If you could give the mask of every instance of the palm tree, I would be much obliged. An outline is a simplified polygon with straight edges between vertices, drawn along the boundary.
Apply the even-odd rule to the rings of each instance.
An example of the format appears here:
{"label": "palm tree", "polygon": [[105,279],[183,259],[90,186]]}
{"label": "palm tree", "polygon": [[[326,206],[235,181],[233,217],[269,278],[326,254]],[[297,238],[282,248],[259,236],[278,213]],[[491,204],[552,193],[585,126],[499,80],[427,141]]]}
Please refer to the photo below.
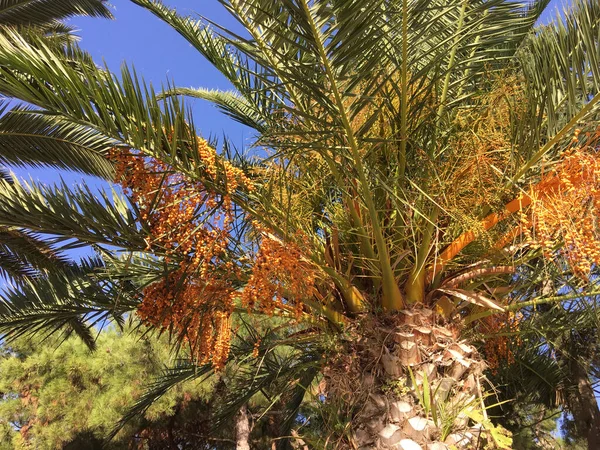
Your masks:
{"label": "palm tree", "polygon": [[[596,166],[600,7],[595,1],[578,0],[557,24],[533,29],[548,1],[536,1],[526,6],[505,1],[309,0],[221,0],[222,5],[243,25],[244,34],[236,34],[214,24],[185,18],[158,2],[134,0],[172,26],[232,82],[233,91],[175,88],[157,94],[125,66],[119,78],[96,66],[71,42],[56,47],[6,28],[0,36],[0,93],[34,106],[19,113],[11,127],[46,121],[33,135],[66,133],[73,142],[57,159],[66,166],[98,174],[114,169],[125,193],[94,194],[89,188],[0,182],[0,225],[54,235],[58,246],[92,245],[102,258],[72,274],[48,276],[4,295],[2,329],[9,335],[75,326],[83,336],[100,317],[120,321],[133,310],[148,324],[174,334],[193,358],[191,363],[169,372],[138,406],[138,410],[174,383],[211,372],[226,373],[234,389],[224,400],[221,421],[261,394],[286,411],[276,434],[288,436],[309,386],[318,382],[324,409],[338,408],[312,446],[417,448],[421,445],[473,447],[485,442],[507,448],[510,438],[487,417],[481,375],[486,367],[472,343],[459,337],[495,323],[490,316],[518,327],[513,311],[564,301],[597,291],[589,273],[599,261],[595,223],[597,174]],[[184,102],[186,95],[210,101],[234,119],[256,130],[252,158],[237,154],[226,141],[221,155],[197,134]],[[531,288],[530,271],[541,260],[561,270],[561,282],[574,293],[554,296]],[[240,331],[239,318],[252,321],[275,314],[284,323],[268,328],[263,337]]]}
{"label": "palm tree", "polygon": [[[111,179],[113,175],[112,167],[97,151],[111,141],[89,131],[77,135],[73,127],[66,124],[60,130],[54,126],[54,122],[40,115],[28,116],[32,109],[30,105],[15,106],[11,99],[0,95],[0,175],[6,183],[13,184],[13,179],[7,167],[43,166],[74,170]],[[7,0],[0,2],[0,33],[9,38],[11,33],[18,32],[22,39],[32,38],[32,46],[38,41],[61,51],[65,43],[78,41],[73,29],[61,20],[78,15],[112,18],[108,8],[101,0],[43,1]],[[29,230],[13,224],[0,226],[0,274],[14,284],[20,286],[44,276],[50,271],[68,273],[78,270],[65,254],[53,246],[52,242]],[[88,335],[88,343],[92,342]]]}

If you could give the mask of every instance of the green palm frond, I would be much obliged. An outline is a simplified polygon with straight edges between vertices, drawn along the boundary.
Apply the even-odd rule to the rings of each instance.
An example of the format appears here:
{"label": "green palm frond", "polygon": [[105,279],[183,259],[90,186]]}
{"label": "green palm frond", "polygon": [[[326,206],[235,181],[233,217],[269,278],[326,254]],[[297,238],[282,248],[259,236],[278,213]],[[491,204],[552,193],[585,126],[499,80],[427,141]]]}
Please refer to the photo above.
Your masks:
{"label": "green palm frond", "polygon": [[546,113],[548,135],[552,136],[563,126],[596,94],[600,91],[600,5],[595,0],[576,0],[571,3],[568,13],[563,16],[557,16],[554,22],[547,26],[542,26],[535,35],[530,36],[524,47],[521,57],[526,79],[538,104]]}
{"label": "green palm frond", "polygon": [[[365,219],[351,217],[350,224],[361,243],[361,254],[369,260],[363,267],[374,278],[383,277],[384,296],[398,303],[393,271],[390,264],[389,245],[380,224],[386,214],[387,195],[381,195],[381,186],[391,186],[390,192],[402,191],[406,165],[423,148],[434,158],[444,151],[445,127],[456,107],[462,107],[477,90],[479,81],[490,71],[508,67],[547,2],[541,1],[527,6],[499,0],[487,2],[455,1],[423,2],[368,0],[329,2],[277,2],[268,0],[222,1],[223,6],[245,27],[246,36],[237,35],[215,25],[181,17],[158,1],[135,0],[171,25],[225,75],[245,102],[236,104],[237,111],[243,105],[245,118],[249,111],[272,111],[281,116],[279,121],[265,121],[259,143],[274,147],[283,159],[293,158],[299,152],[317,152],[328,164],[322,166],[322,177],[333,179],[342,197],[358,199]],[[372,136],[381,119],[391,123],[389,136]],[[223,97],[212,99],[223,108]],[[363,124],[356,130],[354,123],[359,117]],[[270,99],[266,109],[260,99]]]}
{"label": "green palm frond", "polygon": [[[76,39],[78,37],[71,35],[76,29],[72,26],[59,21],[46,24],[40,29],[46,34],[47,37],[55,35],[57,36],[64,35],[68,35]],[[35,30],[36,27],[28,27],[27,29],[33,28]]]}
{"label": "green palm frond", "polygon": [[[557,17],[552,24],[537,29],[535,34],[529,36],[518,55],[518,60],[524,75],[531,104],[530,127],[533,132],[527,145],[523,145],[523,154],[530,152],[531,159],[518,174],[522,175],[530,167],[551,151],[556,143],[565,138],[577,125],[585,125],[597,120],[600,97],[600,7],[595,0],[575,0],[565,15]],[[542,147],[536,152],[531,152],[537,147]]]}
{"label": "green palm frond", "polygon": [[85,15],[93,17],[113,18],[104,0],[0,0],[0,25],[17,26],[43,25],[71,17],[75,15]]}
{"label": "green palm frond", "polygon": [[115,175],[112,165],[108,159],[108,151],[115,146],[118,142],[99,133],[95,130],[72,122],[63,121],[60,117],[41,114],[37,111],[29,108],[15,108],[9,111],[4,111],[0,102],[0,162],[7,165],[20,166],[47,166],[76,171],[101,177],[112,181]]}
{"label": "green palm frond", "polygon": [[67,46],[80,40],[79,36],[75,34],[76,28],[59,21],[54,22],[42,25],[22,27],[18,30],[20,34],[26,38],[30,35],[42,37],[48,45],[54,45],[60,48],[64,46]]}
{"label": "green palm frond", "polygon": [[[171,26],[222,73],[233,86],[236,91],[231,94],[217,94],[214,90],[210,97],[206,97],[211,91],[201,91],[202,98],[209,100],[217,100],[217,105],[238,120],[242,118],[252,118],[246,124],[253,127],[252,123],[262,124],[267,122],[272,126],[277,126],[277,119],[282,118],[282,114],[285,109],[284,98],[279,97],[278,89],[272,91],[272,84],[269,80],[270,74],[263,68],[253,63],[245,54],[229,44],[229,40],[216,33],[200,21],[178,15],[176,11],[166,6],[162,3],[146,0],[132,0],[147,9]],[[237,94],[245,99],[238,104],[232,101]]]}
{"label": "green palm frond", "polygon": [[[230,198],[236,203],[236,224],[228,254],[234,260],[257,243],[246,225],[256,218],[285,243],[302,234],[303,254],[322,269],[323,284],[335,314],[348,313],[349,321],[365,302],[377,309],[401,309],[413,280],[422,275],[424,297],[426,268],[440,249],[472,224],[439,206],[456,181],[440,182],[454,162],[448,154],[462,143],[456,136],[460,114],[471,110],[481,122],[497,104],[484,104],[481,98],[497,87],[493,78],[508,73],[526,85],[521,101],[528,107],[525,117],[509,112],[507,138],[493,151],[511,153],[501,180],[517,180],[558,142],[563,142],[571,126],[597,117],[598,85],[598,19],[600,12],[597,2],[578,0],[562,23],[531,31],[549,1],[542,0],[524,4],[503,0],[220,0],[246,31],[239,35],[206,20],[192,20],[153,0],[133,0],[172,26],[232,83],[231,92],[168,87],[160,94],[125,66],[118,76],[94,65],[90,57],[66,39],[58,46],[36,32],[27,36],[6,28],[0,35],[0,94],[31,106],[0,115],[0,164],[47,165],[112,178],[113,170],[105,155],[111,147],[131,148],[168,165],[172,170],[218,191],[220,177],[211,178],[198,152],[199,137],[186,104],[188,96],[210,101],[226,114],[260,133],[255,145],[264,147],[270,156],[254,166],[242,164],[256,181],[252,190],[233,193]],[[135,206],[118,195],[78,188],[0,181],[0,226],[56,236],[56,249],[97,244],[105,262],[92,270],[70,275],[68,268],[28,279],[5,295],[0,316],[0,331],[15,335],[66,329],[79,334],[91,345],[90,325],[106,319],[118,320],[136,307],[140,291],[178,269],[178,256],[166,258],[148,244],[148,230],[142,229]],[[221,393],[212,423],[218,427],[228,422],[241,406],[260,397],[266,413],[275,405],[285,413],[279,430],[285,435],[297,415],[307,389],[319,371],[322,350],[308,327],[293,335],[301,325],[285,326],[285,331],[268,329],[261,334],[244,325],[233,343],[227,370],[229,390]],[[511,284],[508,309],[519,307],[532,314],[546,299],[534,284],[542,275],[542,268],[534,267],[537,253],[518,254],[518,271],[497,275],[489,283]],[[123,421],[142,412],[171,387],[198,376],[211,376],[211,368],[182,364],[157,381]],[[538,400],[550,396],[559,375],[541,346],[531,346],[520,360],[522,373],[539,384],[535,370],[547,370],[548,381]],[[489,257],[482,242],[449,270]],[[560,278],[579,295],[581,287],[565,269]],[[473,297],[486,286],[482,280],[468,279]],[[553,303],[563,308],[573,297],[558,295]],[[475,205],[475,218],[497,205]],[[507,264],[504,255],[493,255],[494,263]],[[324,298],[306,300],[306,311]],[[244,273],[236,281],[235,289],[243,289]],[[58,36],[70,32],[54,26]],[[54,21],[40,25],[51,31]],[[183,347],[182,335],[174,347]]]}
{"label": "green palm frond", "polygon": [[25,230],[5,227],[0,227],[0,272],[11,279],[13,283],[19,283],[20,279],[38,277],[43,272],[51,270],[60,270],[66,268],[68,264],[68,260],[65,256],[53,249],[47,240]]}
{"label": "green palm frond", "polygon": [[[210,418],[211,430],[214,434],[230,423],[240,407],[250,403],[264,418],[272,408],[282,409],[282,422],[278,424],[280,441],[277,448],[283,448],[289,434],[289,428],[297,417],[299,407],[319,371],[320,355],[318,348],[319,341],[309,334],[298,339],[293,336],[294,327],[284,324],[278,327],[276,319],[270,318],[260,325],[250,325],[239,315],[240,324],[232,345],[227,368],[224,373],[215,373],[211,365],[196,366],[187,359],[178,361],[175,367],[165,370],[162,376],[154,381],[136,403],[122,418],[107,439],[112,439],[127,422],[141,415],[154,403],[172,388],[188,380],[213,378],[228,380],[221,387],[215,389],[212,402],[215,406]],[[252,354],[258,349],[258,357]]]}
{"label": "green palm frond", "polygon": [[[405,5],[401,1],[389,2],[368,0],[309,5],[304,3],[257,1],[247,2],[223,1],[224,6],[243,24],[253,38],[245,39],[221,29],[220,35],[198,21],[179,16],[161,3],[148,0],[135,0],[171,25],[181,34],[233,83],[234,87],[245,96],[253,82],[271,88],[283,99],[291,99],[298,115],[300,109],[309,114],[302,102],[306,89],[320,96],[315,100],[324,108],[333,107],[328,84],[318,84],[325,77],[321,49],[337,76],[345,78],[346,95],[351,94],[352,80],[367,79],[378,73],[378,68],[390,67],[401,70],[403,56],[407,56],[406,69],[411,71],[412,83],[420,76],[428,76],[431,83],[446,75],[443,60],[449,58],[448,48],[454,43],[457,47],[456,63],[446,64],[447,68],[463,76],[452,83],[457,86],[465,84],[465,74],[472,77],[480,74],[484,64],[512,56],[532,27],[548,1],[537,2],[528,9],[512,3],[497,1],[483,5],[478,2],[415,2]],[[368,92],[351,107],[361,110]],[[460,30],[455,27],[461,15],[467,23]],[[251,71],[245,61],[251,61],[259,65]],[[410,52],[404,55],[400,52],[404,44]],[[374,85],[371,92],[377,92],[378,86]],[[407,31],[402,28],[404,18]],[[395,74],[386,72],[387,78]],[[276,78],[269,82],[268,76]]]}
{"label": "green palm frond", "polygon": [[[262,326],[246,323],[241,316],[241,326],[232,343],[230,367],[227,374],[228,383],[226,391],[220,396],[211,421],[212,426],[216,431],[232,420],[239,408],[261,395],[262,413],[265,414],[275,407],[283,409],[282,421],[279,425],[281,437],[286,436],[285,430],[297,416],[299,406],[318,373],[321,358],[319,337],[311,334],[309,330],[296,328],[284,323],[283,327],[288,329],[283,332],[274,324],[270,326],[268,319]],[[252,356],[256,348],[259,356]]]}
{"label": "green palm frond", "polygon": [[131,295],[132,286],[125,284],[117,284],[98,278],[104,264],[96,258],[82,260],[78,264],[73,263],[61,270],[54,270],[41,277],[30,279],[22,279],[18,287],[7,287],[0,296],[0,333],[4,339],[15,339],[21,336],[36,334],[49,335],[59,332],[76,333],[90,348],[94,347],[94,329],[98,326],[103,326],[108,322],[123,323],[125,314],[136,308],[137,302]]}
{"label": "green palm frond", "polygon": [[[509,417],[513,408],[517,408],[521,404],[536,404],[551,408],[559,407],[567,412],[572,406],[569,401],[570,395],[577,389],[573,367],[578,364],[589,370],[591,375],[593,370],[590,366],[598,353],[598,344],[595,337],[600,323],[600,317],[597,305],[597,296],[584,296],[583,292],[577,295],[568,295],[568,291],[564,285],[559,291],[570,298],[561,303],[545,304],[524,309],[518,332],[508,332],[511,351],[514,360],[501,362],[491,381],[501,388],[499,400],[509,400],[509,402],[498,407],[504,417]],[[550,272],[538,285],[547,284],[548,280],[555,282],[560,279],[554,272],[555,268],[549,268]]]}
{"label": "green palm frond", "polygon": [[24,39],[15,32],[6,36],[0,34],[0,93],[10,98],[16,98],[59,116],[64,126],[69,122],[83,130],[92,130],[124,145],[144,151],[148,155],[156,157],[193,178],[197,177],[203,166],[196,148],[199,138],[188,110],[177,97],[169,97],[162,101],[158,100],[157,95],[125,66],[122,70],[120,80],[114,75],[91,64],[88,55],[73,46],[61,55],[57,55],[56,50],[48,46],[40,38],[33,41]]}
{"label": "green palm frond", "polygon": [[235,92],[214,90],[198,88],[176,88],[167,92],[165,95],[180,95],[209,101],[215,105],[228,116],[235,120],[260,132],[266,131],[264,120],[250,104],[241,96]]}
{"label": "green palm frond", "polygon": [[105,244],[132,250],[143,250],[146,246],[143,233],[137,225],[136,215],[123,198],[114,192],[110,195],[102,191],[96,192],[83,184],[72,190],[64,183],[53,186],[48,186],[34,182],[24,183],[15,180],[12,184],[0,179],[0,226],[23,228],[33,232],[50,234],[65,239],[75,239],[84,244]]}
{"label": "green palm frond", "polygon": [[[542,411],[560,408],[558,393],[568,375],[549,352],[545,351],[542,346],[528,342],[526,345],[511,344],[514,351],[514,360],[509,364],[504,360],[495,374],[491,376],[490,380],[498,389],[495,394],[487,398],[490,405],[489,415],[502,423],[508,426],[517,418],[515,412],[530,405],[535,405]],[[540,419],[536,416],[535,421]]]}

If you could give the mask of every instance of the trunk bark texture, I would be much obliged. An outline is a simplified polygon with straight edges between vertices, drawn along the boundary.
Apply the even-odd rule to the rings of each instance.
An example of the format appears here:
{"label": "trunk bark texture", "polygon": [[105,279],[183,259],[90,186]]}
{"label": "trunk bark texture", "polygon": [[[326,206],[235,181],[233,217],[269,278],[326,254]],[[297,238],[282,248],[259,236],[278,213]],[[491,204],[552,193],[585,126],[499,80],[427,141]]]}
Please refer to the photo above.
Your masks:
{"label": "trunk bark texture", "polygon": [[236,450],[250,450],[249,442],[250,434],[250,425],[247,411],[247,407],[244,405],[240,410],[237,415],[235,420],[236,440]]}
{"label": "trunk bark texture", "polygon": [[431,310],[422,308],[404,311],[384,321],[373,317],[367,318],[355,329],[348,332],[355,335],[346,351],[326,369],[326,390],[328,401],[346,406],[351,420],[352,436],[346,447],[362,450],[375,449],[420,450],[469,449],[477,448],[485,442],[489,443],[488,434],[472,417],[485,418],[480,380],[485,364],[474,347],[458,339],[458,329],[444,326]]}
{"label": "trunk bark texture", "polygon": [[589,450],[596,450],[600,449],[600,411],[587,371],[575,357],[571,362],[571,373],[575,378],[576,390],[572,398],[572,412],[575,423],[587,440]]}

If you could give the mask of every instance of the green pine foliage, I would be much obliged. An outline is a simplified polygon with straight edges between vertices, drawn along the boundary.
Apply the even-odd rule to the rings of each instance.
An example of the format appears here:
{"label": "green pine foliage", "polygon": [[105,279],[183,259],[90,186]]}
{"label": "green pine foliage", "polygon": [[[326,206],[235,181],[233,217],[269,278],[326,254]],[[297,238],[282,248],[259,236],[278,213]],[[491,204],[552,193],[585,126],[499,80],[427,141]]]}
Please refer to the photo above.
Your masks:
{"label": "green pine foliage", "polygon": [[[148,383],[162,372],[166,364],[172,364],[166,339],[148,336],[142,337],[137,332],[109,329],[98,336],[97,351],[91,352],[80,339],[70,338],[57,347],[58,341],[50,339],[41,344],[21,339],[3,348],[0,363],[0,450],[14,449],[99,448],[103,439],[125,412],[144,392]],[[169,448],[167,441],[183,442],[194,440],[186,433],[185,428],[195,427],[194,433],[200,433],[202,416],[211,388],[210,382],[191,381],[177,385],[149,407],[142,416],[128,423],[109,444],[110,449],[128,448],[132,442],[144,443],[142,448]]]}

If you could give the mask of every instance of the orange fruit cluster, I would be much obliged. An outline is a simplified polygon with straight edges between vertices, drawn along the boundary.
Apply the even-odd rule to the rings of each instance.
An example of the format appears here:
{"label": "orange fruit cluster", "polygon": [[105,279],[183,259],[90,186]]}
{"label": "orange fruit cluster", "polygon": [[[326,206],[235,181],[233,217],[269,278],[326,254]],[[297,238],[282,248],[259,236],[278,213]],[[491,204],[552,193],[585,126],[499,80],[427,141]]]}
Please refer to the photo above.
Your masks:
{"label": "orange fruit cluster", "polygon": [[312,264],[304,258],[297,245],[290,242],[284,242],[269,234],[264,234],[255,261],[252,273],[241,296],[242,304],[249,309],[256,308],[268,314],[273,314],[276,309],[283,310],[293,310],[297,317],[302,313],[302,299],[312,295],[316,277],[316,271]]}
{"label": "orange fruit cluster", "polygon": [[443,216],[441,224],[450,224],[446,231],[451,236],[463,229],[470,229],[479,235],[483,230],[478,228],[480,218],[488,206],[495,208],[503,204],[511,192],[502,187],[505,183],[503,173],[496,168],[500,167],[510,173],[518,162],[512,149],[513,138],[511,129],[507,125],[525,113],[525,103],[521,80],[517,77],[509,74],[504,74],[494,80],[494,86],[491,91],[474,96],[474,108],[458,109],[454,122],[454,131],[447,147],[443,149],[444,164],[437,164],[425,151],[420,161],[431,169],[425,173],[437,173],[435,178],[424,180],[432,185],[430,194],[442,205],[444,210],[453,212],[451,220]]}
{"label": "orange fruit cluster", "polygon": [[[128,149],[114,150],[111,155],[116,164],[117,180],[131,200],[139,209],[142,228],[148,231],[147,249],[162,255],[166,264],[178,264],[178,268],[163,279],[150,285],[143,290],[143,297],[137,313],[145,323],[174,332],[189,344],[193,357],[201,363],[211,362],[217,368],[222,367],[228,357],[234,294],[233,281],[240,276],[237,263],[226,256],[233,221],[232,204],[228,194],[243,184],[249,188],[250,183],[239,169],[224,161],[219,161],[214,150],[201,140],[198,149],[205,171],[216,184],[218,176],[226,182],[227,190],[225,194],[218,194],[204,185],[176,172],[165,163]],[[222,273],[228,273],[229,277],[223,277]]]}
{"label": "orange fruit cluster", "polygon": [[576,131],[573,143],[562,155],[561,159],[551,172],[544,175],[539,183],[532,188],[530,196],[532,199],[530,211],[521,213],[521,228],[526,241],[530,244],[541,248],[549,259],[558,251],[566,260],[576,275],[586,280],[593,266],[600,263],[600,227],[597,220],[600,215],[600,159],[597,153],[596,147],[600,131],[594,136],[588,136],[587,144],[583,149],[577,145],[579,131]]}
{"label": "orange fruit cluster", "polygon": [[171,274],[164,280],[152,284],[143,290],[143,300],[137,311],[138,316],[146,323],[164,330],[174,331],[182,341],[187,342],[192,356],[197,364],[203,364],[211,362],[216,369],[224,367],[229,354],[231,334],[231,318],[234,290],[226,284],[219,285],[214,279],[209,281],[190,276],[182,271]]}
{"label": "orange fruit cluster", "polygon": [[484,347],[484,351],[487,363],[492,373],[497,374],[499,368],[501,364],[511,365],[515,362],[514,353],[512,349],[514,344],[519,344],[520,338],[512,339],[509,335],[517,332],[523,315],[509,312],[503,314],[497,314],[491,315],[482,319],[483,332],[492,335],[485,340]]}
{"label": "orange fruit cluster", "polygon": [[[193,358],[200,364],[211,362],[217,370],[223,367],[229,355],[231,335],[231,317],[236,299],[240,299],[244,307],[270,314],[283,311],[299,316],[302,312],[302,298],[312,295],[316,271],[311,263],[303,257],[298,245],[290,241],[285,243],[255,223],[255,227],[262,235],[250,274],[241,272],[242,262],[233,259],[228,250],[234,218],[231,194],[240,187],[251,191],[251,184],[241,170],[220,159],[204,140],[199,142],[198,153],[208,180],[203,184],[177,172],[167,164],[134,150],[113,150],[111,155],[116,164],[118,182],[140,211],[141,227],[148,232],[147,250],[162,256],[165,263],[175,267],[164,278],[147,286],[142,292],[142,301],[136,312],[144,323],[173,333],[189,346]],[[246,281],[245,290],[240,292],[235,288]]]}

